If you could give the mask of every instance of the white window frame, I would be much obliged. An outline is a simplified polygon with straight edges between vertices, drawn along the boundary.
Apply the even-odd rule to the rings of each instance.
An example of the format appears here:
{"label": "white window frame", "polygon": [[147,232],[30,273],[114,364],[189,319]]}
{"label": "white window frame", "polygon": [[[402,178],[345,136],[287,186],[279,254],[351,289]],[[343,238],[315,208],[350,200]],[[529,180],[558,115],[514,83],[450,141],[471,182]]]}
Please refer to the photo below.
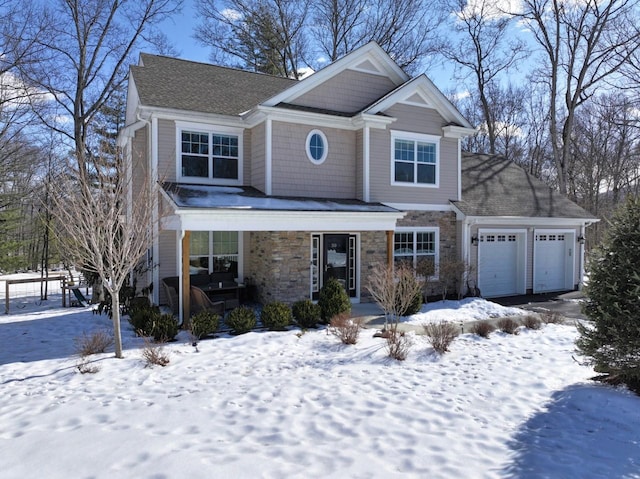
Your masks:
{"label": "white window frame", "polygon": [[189,260],[195,257],[200,257],[207,256],[208,260],[208,274],[214,273],[213,268],[215,259],[225,257],[236,256],[236,261],[238,270],[236,274],[240,275],[242,266],[243,236],[242,232],[229,230],[228,232],[232,232],[237,234],[237,238],[238,254],[216,254],[214,251],[214,233],[217,231],[197,231],[200,233],[207,233],[208,237],[207,241],[208,247],[208,254],[192,254],[190,253]]}
{"label": "white window frame", "polygon": [[[399,131],[395,130],[391,130],[390,159],[390,175],[391,185],[396,186],[428,188],[439,188],[440,156],[440,141],[441,137],[434,135]],[[402,140],[414,142],[414,182],[395,181],[395,140]],[[418,163],[417,158],[417,142],[427,143],[431,143],[435,145],[435,183],[431,184],[417,182],[417,167]]]}
{"label": "white window frame", "polygon": [[[187,181],[191,183],[218,185],[226,185],[241,186],[243,183],[243,136],[244,130],[239,128],[199,123],[185,122],[176,122],[176,177],[177,181]],[[204,177],[182,176],[182,131],[208,134],[209,138],[208,168],[209,172],[209,177]],[[211,176],[213,173],[213,159],[212,136],[217,134],[231,136],[236,136],[238,139],[238,179],[215,178]]]}
{"label": "white window frame", "polygon": [[[328,155],[329,145],[326,135],[322,131],[317,129],[312,129],[308,134],[306,138],[305,144],[305,148],[307,156],[309,160],[312,164],[318,165],[322,164],[326,159]],[[311,153],[310,143],[312,137],[316,134],[320,136],[323,142],[323,154],[320,159],[315,159]]]}
{"label": "white window frame", "polygon": [[434,274],[428,279],[437,280],[439,276],[439,252],[440,248],[439,227],[397,227],[394,231],[394,243],[393,250],[394,248],[393,259],[395,264],[396,255],[395,254],[395,233],[413,233],[413,258],[412,262],[414,269],[417,267],[417,261],[420,256],[432,256],[430,255],[419,255],[416,253],[417,249],[417,233],[434,233]]}

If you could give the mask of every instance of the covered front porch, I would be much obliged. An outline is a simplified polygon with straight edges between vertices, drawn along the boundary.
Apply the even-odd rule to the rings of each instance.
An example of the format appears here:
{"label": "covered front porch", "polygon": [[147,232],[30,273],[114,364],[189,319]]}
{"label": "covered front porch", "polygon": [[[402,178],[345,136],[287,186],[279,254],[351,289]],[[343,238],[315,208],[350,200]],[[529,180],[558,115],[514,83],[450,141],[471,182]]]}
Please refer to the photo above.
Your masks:
{"label": "covered front porch", "polygon": [[[158,268],[156,285],[169,273],[178,277],[178,312],[181,322],[191,314],[190,293],[193,279],[197,273],[213,275],[222,268],[233,274],[233,278],[238,284],[251,286],[257,293],[257,300],[264,303],[276,300],[292,303],[300,299],[315,298],[327,277],[332,276],[342,281],[354,302],[366,301],[366,271],[376,263],[391,263],[393,258],[393,234],[397,220],[403,217],[404,213],[383,205],[350,200],[332,200],[305,198],[268,197],[251,188],[182,185],[170,183],[163,185],[164,211],[160,227],[164,235],[174,236],[173,253],[176,259],[174,268]],[[161,258],[171,253],[171,241],[165,240],[162,244]],[[237,238],[214,252],[220,237]],[[203,257],[203,240],[208,237],[209,252]]]}

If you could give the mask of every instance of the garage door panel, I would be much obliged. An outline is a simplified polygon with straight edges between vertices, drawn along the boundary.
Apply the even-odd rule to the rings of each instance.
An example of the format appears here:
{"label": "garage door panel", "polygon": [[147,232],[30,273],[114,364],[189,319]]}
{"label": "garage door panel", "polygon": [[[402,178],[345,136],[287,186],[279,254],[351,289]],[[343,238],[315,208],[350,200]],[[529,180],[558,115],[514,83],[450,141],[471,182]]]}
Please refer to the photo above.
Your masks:
{"label": "garage door panel", "polygon": [[489,297],[504,296],[517,294],[518,254],[518,243],[516,234],[491,233],[481,235],[479,245],[479,266],[478,270],[479,282],[479,287],[483,296]]}
{"label": "garage door panel", "polygon": [[535,292],[544,292],[559,291],[567,289],[566,282],[566,271],[568,259],[567,235],[560,233],[536,233],[535,238],[535,256],[534,260]]}

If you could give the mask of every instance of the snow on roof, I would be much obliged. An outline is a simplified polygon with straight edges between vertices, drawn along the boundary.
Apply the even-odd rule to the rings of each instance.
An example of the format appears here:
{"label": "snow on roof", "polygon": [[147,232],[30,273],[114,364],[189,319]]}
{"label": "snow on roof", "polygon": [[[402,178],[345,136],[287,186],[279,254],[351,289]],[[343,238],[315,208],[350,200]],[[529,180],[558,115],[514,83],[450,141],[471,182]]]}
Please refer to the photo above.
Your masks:
{"label": "snow on roof", "polygon": [[273,196],[267,196],[252,187],[233,187],[168,183],[164,183],[163,187],[165,191],[178,208],[234,209],[292,211],[360,212],[381,213],[390,213],[397,212],[396,209],[377,203],[367,203],[352,199],[331,199]]}

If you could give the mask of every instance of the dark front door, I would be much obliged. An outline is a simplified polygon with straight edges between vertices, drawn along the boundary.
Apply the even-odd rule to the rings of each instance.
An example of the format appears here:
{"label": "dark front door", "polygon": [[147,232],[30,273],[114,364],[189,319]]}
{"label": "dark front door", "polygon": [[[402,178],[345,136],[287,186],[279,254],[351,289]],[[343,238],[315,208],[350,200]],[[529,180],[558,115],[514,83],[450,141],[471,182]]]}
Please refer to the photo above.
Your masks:
{"label": "dark front door", "polygon": [[319,285],[314,288],[313,293],[313,298],[317,300],[317,294],[321,286],[331,277],[336,278],[343,286],[349,295],[353,297],[357,295],[356,282],[356,236],[347,234],[325,234],[323,235],[314,235],[313,243],[315,252],[319,249],[320,255],[317,257],[320,275],[319,280]]}
{"label": "dark front door", "polygon": [[348,240],[349,236],[344,234],[326,234],[324,237],[324,249],[323,256],[324,268],[323,285],[331,277],[338,279],[345,289],[348,290]]}

